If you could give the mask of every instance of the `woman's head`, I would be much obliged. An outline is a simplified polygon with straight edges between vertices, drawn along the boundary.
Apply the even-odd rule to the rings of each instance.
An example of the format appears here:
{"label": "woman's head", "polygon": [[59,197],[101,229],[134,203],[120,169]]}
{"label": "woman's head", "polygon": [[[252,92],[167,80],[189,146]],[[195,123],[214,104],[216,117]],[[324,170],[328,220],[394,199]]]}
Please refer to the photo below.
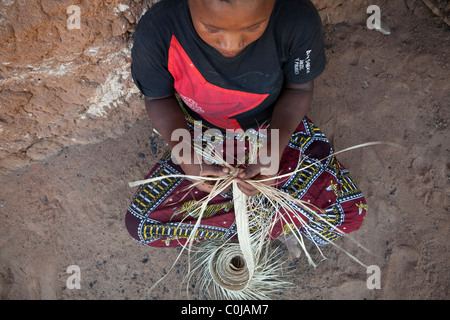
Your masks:
{"label": "woman's head", "polygon": [[189,0],[189,4],[192,20],[195,28],[199,36],[208,44],[213,47],[226,57],[231,57],[235,56],[251,43],[259,38],[264,32],[268,24],[275,0]]}

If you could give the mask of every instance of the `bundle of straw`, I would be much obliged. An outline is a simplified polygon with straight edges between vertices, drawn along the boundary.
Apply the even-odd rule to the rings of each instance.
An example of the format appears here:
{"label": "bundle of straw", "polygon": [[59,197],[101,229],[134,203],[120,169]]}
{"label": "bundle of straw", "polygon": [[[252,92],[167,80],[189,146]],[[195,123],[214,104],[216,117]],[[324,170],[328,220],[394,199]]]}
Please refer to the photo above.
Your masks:
{"label": "bundle of straw", "polygon": [[253,300],[258,299],[265,300],[270,299],[271,294],[278,292],[283,288],[291,287],[293,285],[287,281],[283,280],[286,273],[283,264],[282,257],[277,247],[273,249],[269,242],[265,244],[263,253],[255,263],[255,267],[251,276],[239,243],[233,242],[224,242],[205,241],[198,244],[194,259],[194,267],[188,278],[188,284],[195,273],[200,292],[206,296],[221,299],[244,300],[251,299]]}
{"label": "bundle of straw", "polygon": [[[270,244],[265,237],[260,236],[265,233],[258,215],[249,213],[250,203],[248,196],[239,189],[236,182],[232,181],[234,208],[236,220],[238,242],[203,242],[198,246],[192,274],[198,271],[200,290],[209,295],[213,292],[215,298],[240,300],[251,299],[269,299],[270,294],[292,285],[288,282],[283,280],[283,264],[280,260],[281,256],[277,257],[277,250],[270,250]],[[257,226],[250,229],[250,225],[256,225]]]}
{"label": "bundle of straw", "polygon": [[[246,181],[259,191],[262,196],[247,197],[238,187],[234,178],[239,174],[240,170],[229,165],[217,154],[206,153],[214,158],[209,160],[230,168],[230,173],[222,177],[214,178],[181,175],[181,177],[196,180],[192,187],[205,181],[211,181],[215,182],[213,189],[207,196],[196,204],[194,209],[198,218],[189,238],[178,256],[177,261],[185,248],[189,253],[193,250],[194,237],[201,222],[205,210],[210,200],[232,186],[238,239],[238,243],[220,243],[204,241],[198,245],[193,271],[188,258],[188,274],[187,279],[191,279],[194,272],[199,271],[201,287],[205,289],[212,284],[214,293],[217,297],[235,299],[267,299],[268,294],[288,285],[286,281],[281,280],[282,272],[282,264],[278,260],[274,261],[275,251],[270,251],[267,241],[275,224],[281,221],[287,228],[290,234],[295,238],[305,254],[310,265],[316,267],[315,263],[308,252],[301,232],[294,222],[294,218],[302,223],[304,232],[311,232],[322,238],[317,231],[307,226],[298,210],[300,208],[309,213],[318,221],[334,228],[321,214],[321,210],[304,201],[295,198],[283,191],[264,183],[268,180],[288,177],[325,159],[321,159],[307,166],[298,166],[294,171],[285,175],[280,175],[264,180],[250,180]],[[169,177],[166,176],[129,183],[131,187],[157,181]],[[384,142],[373,142],[351,147],[333,154],[327,157],[358,148],[379,144]],[[351,254],[334,243],[329,242],[349,256],[358,263],[367,268],[368,267]],[[261,210],[273,214],[267,219],[261,219],[260,214]],[[316,243],[317,247],[324,260],[326,258]],[[153,289],[164,277],[149,290]],[[203,150],[195,150],[201,154]]]}

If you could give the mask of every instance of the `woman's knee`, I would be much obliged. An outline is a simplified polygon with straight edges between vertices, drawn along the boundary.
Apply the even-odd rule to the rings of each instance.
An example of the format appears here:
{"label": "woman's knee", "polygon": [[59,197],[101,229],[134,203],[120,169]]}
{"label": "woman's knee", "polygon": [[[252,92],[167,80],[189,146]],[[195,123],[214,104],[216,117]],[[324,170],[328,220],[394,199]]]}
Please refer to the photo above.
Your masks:
{"label": "woman's knee", "polygon": [[125,217],[125,225],[127,230],[131,236],[132,237],[137,240],[139,241],[140,239],[138,233],[140,219],[136,218],[133,214],[131,214],[128,210]]}

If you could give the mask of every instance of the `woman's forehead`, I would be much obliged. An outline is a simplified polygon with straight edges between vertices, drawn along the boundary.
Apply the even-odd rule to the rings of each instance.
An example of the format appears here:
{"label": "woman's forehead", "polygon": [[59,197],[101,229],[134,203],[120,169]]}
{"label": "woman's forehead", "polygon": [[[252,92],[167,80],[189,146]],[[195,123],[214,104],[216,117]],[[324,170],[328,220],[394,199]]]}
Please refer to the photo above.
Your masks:
{"label": "woman's forehead", "polygon": [[190,0],[190,6],[193,19],[199,19],[202,23],[212,24],[218,27],[237,27],[243,24],[250,26],[269,18],[273,7],[274,0]]}

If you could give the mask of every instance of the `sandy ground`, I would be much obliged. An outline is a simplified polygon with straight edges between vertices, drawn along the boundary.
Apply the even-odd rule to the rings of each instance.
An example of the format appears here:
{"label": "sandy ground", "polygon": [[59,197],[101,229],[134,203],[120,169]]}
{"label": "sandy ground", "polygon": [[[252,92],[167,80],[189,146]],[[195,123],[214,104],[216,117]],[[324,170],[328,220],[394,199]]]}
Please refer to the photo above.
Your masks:
{"label": "sandy ground", "polygon": [[[370,275],[367,270],[332,245],[322,248],[327,260],[321,261],[315,269],[309,266],[304,256],[294,260],[285,250],[283,258],[291,272],[286,278],[293,283],[293,288],[280,290],[272,299],[448,299],[450,279],[448,259],[450,255],[449,230],[449,138],[448,131],[450,91],[449,71],[450,33],[441,25],[416,18],[400,0],[385,3],[386,21],[391,27],[392,34],[387,36],[365,27],[365,21],[326,26],[327,70],[316,82],[315,98],[309,116],[326,133],[336,150],[371,141],[386,141],[398,144],[402,147],[373,146],[342,154],[339,158],[357,180],[369,203],[369,210],[363,226],[350,237],[370,249],[370,254],[360,249],[349,237],[336,242],[367,265],[380,267],[381,289],[371,289],[366,285]],[[142,179],[164,151],[165,143],[157,140],[156,154],[149,138],[152,128],[149,119],[142,119],[122,136],[99,144],[70,147],[53,157],[0,177],[0,298],[9,299],[188,299],[186,290],[178,285],[184,278],[183,270],[187,257],[184,253],[170,273],[178,253],[177,249],[156,249],[144,246],[131,239],[124,226],[124,214],[135,190],[128,187],[128,182]],[[71,289],[66,282],[71,274],[66,272],[71,264],[80,267],[81,289]],[[189,286],[190,299],[204,299],[192,282]],[[166,273],[167,277],[147,296],[147,289]],[[320,261],[318,250],[309,244],[309,249],[315,261]]]}

